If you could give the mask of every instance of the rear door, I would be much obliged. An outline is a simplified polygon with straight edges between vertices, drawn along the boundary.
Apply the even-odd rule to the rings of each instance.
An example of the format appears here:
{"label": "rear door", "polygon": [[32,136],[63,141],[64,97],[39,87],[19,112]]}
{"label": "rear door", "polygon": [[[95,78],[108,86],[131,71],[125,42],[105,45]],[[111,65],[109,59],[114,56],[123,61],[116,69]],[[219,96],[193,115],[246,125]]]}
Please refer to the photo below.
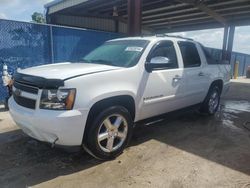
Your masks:
{"label": "rear door", "polygon": [[181,53],[184,67],[183,76],[186,81],[187,86],[187,90],[185,92],[186,104],[187,106],[197,104],[203,101],[207,93],[207,91],[209,83],[209,76],[207,72],[206,71],[206,64],[207,64],[206,60],[203,55],[202,57],[201,55],[202,51],[199,45],[193,42],[185,41],[179,41],[178,43]]}

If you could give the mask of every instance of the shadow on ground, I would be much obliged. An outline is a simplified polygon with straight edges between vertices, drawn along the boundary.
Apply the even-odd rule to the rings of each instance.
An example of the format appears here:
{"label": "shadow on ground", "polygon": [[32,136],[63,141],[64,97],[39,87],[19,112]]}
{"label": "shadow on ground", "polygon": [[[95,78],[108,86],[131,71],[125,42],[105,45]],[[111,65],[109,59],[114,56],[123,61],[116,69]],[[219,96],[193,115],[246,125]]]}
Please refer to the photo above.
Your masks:
{"label": "shadow on ground", "polygon": [[230,113],[224,108],[215,117],[201,116],[195,112],[191,112],[181,116],[172,118],[153,126],[148,126],[144,125],[137,127],[134,136],[133,145],[141,144],[149,139],[154,139],[166,144],[201,157],[240,172],[250,175],[250,167],[249,163],[250,159],[250,132],[243,125],[250,120],[249,116],[249,112],[238,111],[236,115],[230,108]]}
{"label": "shadow on ground", "polygon": [[1,186],[16,187],[18,184],[18,187],[24,187],[34,185],[54,178],[63,175],[69,174],[86,169],[94,165],[98,165],[100,162],[94,159],[82,151],[73,153],[66,152],[60,149],[52,148],[48,145],[34,140],[28,137],[21,132],[21,130],[16,130],[6,133],[0,134],[0,138],[5,137],[12,137],[13,141],[6,143],[0,145],[0,178]]}

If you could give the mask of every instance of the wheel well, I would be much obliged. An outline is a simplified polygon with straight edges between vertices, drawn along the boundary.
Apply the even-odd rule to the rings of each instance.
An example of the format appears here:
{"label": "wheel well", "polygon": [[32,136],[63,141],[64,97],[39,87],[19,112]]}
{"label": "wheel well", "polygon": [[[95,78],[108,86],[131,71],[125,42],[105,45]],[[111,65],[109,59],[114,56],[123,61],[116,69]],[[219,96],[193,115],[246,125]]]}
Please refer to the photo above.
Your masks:
{"label": "wheel well", "polygon": [[92,121],[95,114],[99,113],[104,109],[111,106],[118,105],[125,107],[129,112],[131,116],[132,120],[134,120],[135,116],[135,103],[133,97],[132,97],[128,95],[120,95],[122,96],[117,96],[104,99],[97,102],[91,107],[88,117],[87,121],[88,123]]}
{"label": "wheel well", "polygon": [[[89,128],[87,127],[90,126],[96,114],[100,113],[102,110],[111,106],[118,105],[125,107],[129,112],[131,116],[132,120],[134,120],[135,116],[135,103],[133,97],[132,97],[128,95],[120,95],[122,96],[117,96],[104,99],[97,102],[91,107],[87,120],[85,130]],[[86,137],[86,131],[84,131],[83,140],[83,144]]]}
{"label": "wheel well", "polygon": [[210,87],[210,88],[215,85],[219,87],[220,91],[221,92],[222,92],[223,86],[223,81],[221,80],[217,80],[213,81]]}

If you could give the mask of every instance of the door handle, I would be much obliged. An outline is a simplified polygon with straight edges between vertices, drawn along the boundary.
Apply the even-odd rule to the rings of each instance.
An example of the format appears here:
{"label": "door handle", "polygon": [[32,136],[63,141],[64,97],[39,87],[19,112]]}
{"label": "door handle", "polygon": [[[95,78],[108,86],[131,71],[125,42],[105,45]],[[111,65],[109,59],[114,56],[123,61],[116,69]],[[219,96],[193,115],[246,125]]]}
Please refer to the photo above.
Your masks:
{"label": "door handle", "polygon": [[197,75],[200,76],[205,76],[205,73],[201,72]]}
{"label": "door handle", "polygon": [[176,75],[173,79],[174,82],[177,82],[183,78],[178,75]]}

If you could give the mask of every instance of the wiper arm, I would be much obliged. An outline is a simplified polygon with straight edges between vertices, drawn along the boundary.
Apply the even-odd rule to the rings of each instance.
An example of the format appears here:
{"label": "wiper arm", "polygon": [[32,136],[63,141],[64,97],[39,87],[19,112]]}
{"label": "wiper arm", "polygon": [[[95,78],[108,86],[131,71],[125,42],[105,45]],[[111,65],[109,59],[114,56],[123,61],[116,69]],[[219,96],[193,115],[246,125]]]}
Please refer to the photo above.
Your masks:
{"label": "wiper arm", "polygon": [[86,59],[81,59],[80,62],[89,63],[91,63],[91,61]]}
{"label": "wiper arm", "polygon": [[95,60],[91,60],[91,62],[96,63],[94,62],[108,65],[114,65],[113,62],[106,60],[99,59]]}
{"label": "wiper arm", "polygon": [[81,62],[88,63],[98,63],[107,65],[116,66],[118,66],[111,61],[99,59],[93,60],[81,59],[80,63]]}

